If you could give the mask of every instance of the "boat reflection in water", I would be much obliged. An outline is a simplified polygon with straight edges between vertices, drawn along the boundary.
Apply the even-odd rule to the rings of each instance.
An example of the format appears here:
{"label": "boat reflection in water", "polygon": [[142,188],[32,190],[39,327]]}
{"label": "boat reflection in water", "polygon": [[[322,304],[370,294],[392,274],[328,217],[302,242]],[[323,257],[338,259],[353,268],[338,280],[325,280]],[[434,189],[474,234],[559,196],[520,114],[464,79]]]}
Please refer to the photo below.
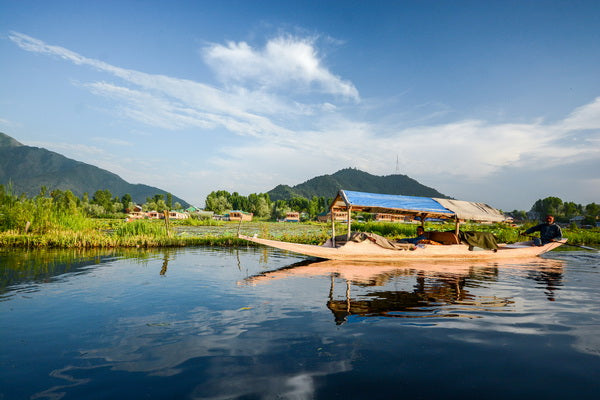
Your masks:
{"label": "boat reflection in water", "polygon": [[363,317],[413,318],[480,318],[483,313],[514,311],[513,293],[493,290],[490,296],[490,286],[497,281],[500,273],[523,276],[536,282],[538,286],[543,286],[547,300],[553,301],[557,290],[562,286],[563,261],[539,258],[475,262],[471,261],[418,261],[389,264],[357,263],[342,261],[302,261],[277,270],[264,272],[244,279],[240,284],[262,284],[278,279],[300,277],[331,276],[331,282],[326,304],[333,314],[336,324],[342,324],[354,316]]}

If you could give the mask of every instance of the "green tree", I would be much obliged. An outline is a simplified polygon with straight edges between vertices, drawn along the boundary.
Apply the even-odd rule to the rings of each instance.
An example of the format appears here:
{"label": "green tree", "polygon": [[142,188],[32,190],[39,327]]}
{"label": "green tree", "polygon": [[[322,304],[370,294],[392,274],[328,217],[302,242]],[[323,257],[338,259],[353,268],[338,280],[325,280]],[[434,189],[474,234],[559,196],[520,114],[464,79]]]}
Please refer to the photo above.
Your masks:
{"label": "green tree", "polygon": [[160,212],[164,212],[165,210],[169,210],[169,209],[165,201],[166,200],[160,199],[156,202],[156,211]]}
{"label": "green tree", "polygon": [[229,202],[231,205],[232,209],[245,211],[247,212],[251,212],[250,210],[250,206],[248,198],[244,196],[240,195],[236,192],[234,192],[227,198]]}
{"label": "green tree", "polygon": [[272,204],[272,209],[271,214],[272,218],[277,219],[281,219],[285,218],[287,213],[292,211],[288,204],[285,200],[278,200],[273,203]]}
{"label": "green tree", "polygon": [[570,218],[576,216],[582,215],[583,207],[580,205],[573,202],[565,202],[563,205],[562,210],[564,214],[567,218]]}
{"label": "green tree", "polygon": [[92,203],[100,206],[104,208],[107,212],[111,212],[112,210],[112,196],[111,192],[107,189],[103,190],[100,190],[96,191],[92,199]]}
{"label": "green tree", "polygon": [[534,204],[531,210],[537,213],[541,216],[548,215],[548,214],[556,216],[561,215],[561,210],[563,202],[560,198],[556,197],[549,197],[537,200]]}
{"label": "green tree", "polygon": [[591,203],[585,206],[585,213],[587,216],[596,217],[600,215],[600,205],[599,205],[595,203]]}
{"label": "green tree", "polygon": [[171,193],[167,193],[166,198],[166,205],[170,211],[173,207],[173,197]]}
{"label": "green tree", "polygon": [[69,190],[63,192],[58,189],[54,189],[50,194],[53,200],[53,204],[56,211],[68,214],[77,214],[80,202],[80,200]]}
{"label": "green tree", "polygon": [[226,191],[220,190],[222,191],[214,191],[210,193],[207,197],[205,201],[205,210],[212,211],[217,214],[222,214],[226,211],[232,209],[232,205],[229,201],[230,194]]}
{"label": "green tree", "polygon": [[262,196],[257,199],[257,201],[253,213],[258,217],[265,218],[269,218],[271,215],[271,210],[270,205],[268,200],[268,196],[266,197]]}
{"label": "green tree", "polygon": [[162,194],[155,194],[153,198],[151,199],[155,202],[153,203],[158,203],[158,201],[163,200],[164,202],[164,195]]}
{"label": "green tree", "polygon": [[127,193],[122,196],[121,201],[123,208],[123,209],[127,210],[130,209],[131,205],[133,202],[132,198],[130,194]]}
{"label": "green tree", "polygon": [[309,200],[303,197],[293,197],[288,201],[288,205],[293,211],[302,212],[308,212],[309,206]]}
{"label": "green tree", "polygon": [[271,216],[271,203],[269,195],[266,193],[260,193],[258,194],[254,193],[249,195],[247,199],[248,203],[246,211],[254,213],[258,217],[263,217],[267,218]]}

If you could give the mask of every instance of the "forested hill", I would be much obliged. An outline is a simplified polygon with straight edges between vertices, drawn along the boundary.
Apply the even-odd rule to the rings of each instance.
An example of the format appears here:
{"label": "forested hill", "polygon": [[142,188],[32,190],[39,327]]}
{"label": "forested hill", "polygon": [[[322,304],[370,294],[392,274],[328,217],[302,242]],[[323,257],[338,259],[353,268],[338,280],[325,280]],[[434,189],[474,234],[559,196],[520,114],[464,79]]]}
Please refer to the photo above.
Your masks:
{"label": "forested hill", "polygon": [[[109,190],[113,196],[121,197],[125,194],[130,194],[134,202],[141,204],[145,202],[147,197],[153,197],[157,194],[166,194],[167,192],[158,188],[141,184],[130,184],[115,174],[92,165],[77,161],[45,149],[23,145],[11,137],[0,132],[0,184],[5,186],[10,182],[14,193],[18,195],[24,193],[31,197],[40,193],[40,189],[43,185],[50,191],[57,189],[65,191],[69,190],[79,198],[86,192],[91,197],[97,190]],[[178,202],[185,207],[190,206],[187,202],[173,195],[173,203]]]}
{"label": "forested hill", "polygon": [[272,201],[281,200],[288,200],[294,197],[304,197],[309,199],[315,196],[320,197],[331,198],[341,189],[366,192],[442,198],[450,198],[434,189],[421,184],[417,181],[405,175],[398,174],[383,176],[377,176],[352,168],[345,168],[331,175],[318,176],[298,185],[291,187],[287,185],[279,185],[267,193]]}

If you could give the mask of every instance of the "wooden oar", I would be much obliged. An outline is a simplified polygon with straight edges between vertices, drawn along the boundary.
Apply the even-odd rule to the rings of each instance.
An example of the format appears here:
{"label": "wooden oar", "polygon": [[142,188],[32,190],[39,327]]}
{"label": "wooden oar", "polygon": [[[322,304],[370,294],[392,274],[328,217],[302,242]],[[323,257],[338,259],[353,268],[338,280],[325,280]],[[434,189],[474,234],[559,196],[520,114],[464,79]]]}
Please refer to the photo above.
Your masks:
{"label": "wooden oar", "polygon": [[596,252],[600,251],[600,250],[595,248],[580,245],[572,244],[567,242],[562,244],[566,245],[576,247],[588,250],[596,251]]}
{"label": "wooden oar", "polygon": [[[564,245],[568,245],[569,246],[576,247],[588,250],[595,251],[600,251],[600,250],[595,248],[579,245],[573,244],[566,242],[562,244]],[[534,236],[531,236],[519,234],[521,236],[530,237],[528,238],[534,239],[538,237]],[[553,242],[556,240],[550,240]]]}

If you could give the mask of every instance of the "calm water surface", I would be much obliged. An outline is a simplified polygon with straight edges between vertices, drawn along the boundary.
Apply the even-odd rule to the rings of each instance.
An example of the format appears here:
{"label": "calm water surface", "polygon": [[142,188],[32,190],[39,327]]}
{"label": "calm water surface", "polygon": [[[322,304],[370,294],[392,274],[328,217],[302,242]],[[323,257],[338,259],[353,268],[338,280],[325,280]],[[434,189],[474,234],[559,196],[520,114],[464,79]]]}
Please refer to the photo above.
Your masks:
{"label": "calm water surface", "polygon": [[589,252],[554,252],[544,258],[498,263],[484,262],[376,265],[307,262],[301,257],[275,250],[194,248],[177,250],[0,252],[0,399],[407,399],[458,398],[600,399],[600,256]]}

